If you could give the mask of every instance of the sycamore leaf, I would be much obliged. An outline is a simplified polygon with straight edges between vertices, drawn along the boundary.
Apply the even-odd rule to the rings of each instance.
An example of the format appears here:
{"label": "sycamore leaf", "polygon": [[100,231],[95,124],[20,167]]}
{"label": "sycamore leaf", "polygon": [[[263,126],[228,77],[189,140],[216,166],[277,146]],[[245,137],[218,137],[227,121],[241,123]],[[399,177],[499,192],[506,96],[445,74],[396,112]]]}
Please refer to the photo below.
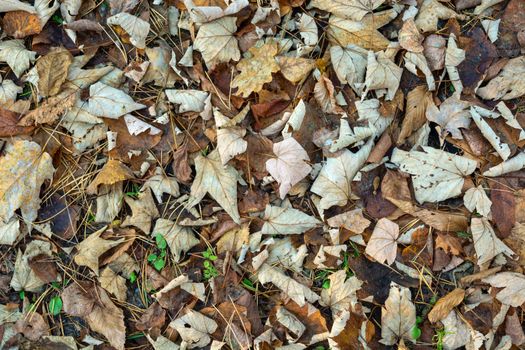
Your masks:
{"label": "sycamore leaf", "polygon": [[501,141],[500,137],[496,133],[490,126],[482,117],[478,112],[476,107],[470,107],[470,113],[472,118],[482,134],[489,142],[496,151],[501,158],[505,161],[507,160],[511,153],[509,145]]}
{"label": "sycamore leaf", "polygon": [[150,24],[147,22],[137,17],[125,12],[121,12],[107,19],[107,24],[120,26],[125,32],[129,34],[131,43],[136,47],[143,50],[146,46],[146,38],[149,32],[150,28]]}
{"label": "sycamore leaf", "polygon": [[456,14],[456,12],[442,4],[436,0],[424,0],[422,4],[416,17],[415,24],[421,31],[426,32],[433,32],[437,31],[437,27],[439,19],[446,19],[453,18],[464,19],[465,16]]}
{"label": "sycamore leaf", "polygon": [[496,297],[501,303],[515,307],[520,307],[525,301],[525,276],[522,274],[514,272],[502,272],[483,279],[483,282],[487,283],[496,288],[503,288],[496,295]]}
{"label": "sycamore leaf", "polygon": [[55,95],[60,92],[61,87],[67,78],[69,67],[73,61],[73,57],[69,51],[63,48],[62,48],[52,50],[46,55],[38,60],[36,64],[36,68],[39,76],[38,85],[39,92],[42,96],[46,97]]}
{"label": "sycamore leaf", "polygon": [[385,261],[390,265],[395,261],[397,254],[397,239],[399,236],[399,225],[391,221],[386,218],[382,218],[377,223],[366,247],[365,252],[380,263],[384,263]]}
{"label": "sycamore leaf", "polygon": [[30,13],[34,13],[36,12],[34,7],[26,3],[22,2],[19,0],[3,0],[0,4],[0,12],[22,11],[28,12]]}
{"label": "sycamore leaf", "polygon": [[471,104],[468,102],[460,100],[455,96],[451,96],[441,103],[439,109],[432,103],[428,105],[426,112],[427,119],[436,123],[442,127],[445,131],[450,133],[454,139],[462,139],[463,137],[459,128],[468,128],[470,124],[470,115],[468,110],[466,110]]}
{"label": "sycamore leaf", "polygon": [[328,289],[323,289],[321,293],[321,298],[318,302],[323,306],[331,307],[333,318],[345,311],[350,310],[353,305],[357,303],[357,291],[362,287],[362,282],[357,277],[353,276],[347,279],[347,274],[345,270],[340,270],[327,277],[330,281],[330,285]]}
{"label": "sycamore leaf", "polygon": [[240,252],[243,247],[249,244],[249,238],[250,232],[249,225],[244,224],[239,227],[235,227],[234,229],[230,230],[223,235],[217,242],[216,247],[218,253],[221,254],[227,252]]}
{"label": "sycamore leaf", "polygon": [[35,142],[22,140],[14,140],[8,142],[4,150],[4,154],[0,159],[0,176],[3,180],[0,183],[0,219],[4,224],[8,223],[14,215],[16,210],[20,209],[24,220],[29,224],[37,218],[37,212],[40,207],[40,188],[45,181],[52,178],[54,171],[51,156],[47,153],[42,151],[41,147]]}
{"label": "sycamore leaf", "polygon": [[170,177],[165,174],[161,167],[157,167],[155,170],[155,174],[146,181],[143,186],[145,188],[150,188],[159,203],[162,203],[162,197],[165,192],[176,198],[180,195],[178,182],[175,177]]}
{"label": "sycamore leaf", "polygon": [[321,197],[320,206],[321,210],[327,209],[335,205],[344,206],[351,198],[351,185],[355,176],[364,164],[369,155],[373,145],[373,141],[369,140],[358,152],[354,153],[345,148],[337,157],[328,158],[321,171],[312,186],[311,191]]}
{"label": "sycamore leaf", "polygon": [[126,279],[121,276],[117,275],[113,270],[108,267],[101,271],[101,273],[99,277],[99,281],[102,288],[104,288],[107,292],[111,293],[116,296],[117,300],[124,302],[126,301],[126,294],[127,288],[126,283]]}
{"label": "sycamore leaf", "polygon": [[411,300],[411,294],[409,289],[398,285],[392,281],[390,288],[389,295],[382,310],[381,317],[381,336],[382,338],[380,342],[386,345],[395,345],[397,341],[403,339],[415,342],[415,339],[412,338],[412,330],[415,325],[416,327],[416,309]]}
{"label": "sycamore leaf", "polygon": [[248,144],[243,138],[246,133],[246,129],[236,125],[244,119],[249,110],[249,103],[238,115],[231,119],[222,114],[217,108],[214,108],[213,113],[217,129],[217,147],[223,164],[225,164],[237,155],[244,153],[246,151]]}
{"label": "sycamore leaf", "polygon": [[477,95],[486,100],[508,100],[517,98],[525,94],[525,56],[522,56],[510,59],[497,76],[490,81],[486,86],[479,88],[476,92]]}
{"label": "sycamore leaf", "polygon": [[281,56],[277,56],[276,59],[279,65],[281,74],[288,80],[294,84],[296,84],[306,78],[315,67],[315,60],[306,58],[296,57]]}
{"label": "sycamore leaf", "polygon": [[306,327],[293,313],[289,312],[286,308],[281,306],[278,309],[275,315],[276,321],[286,329],[286,337],[289,341],[293,343],[300,339],[300,337],[305,333]]}
{"label": "sycamore leaf", "polygon": [[215,332],[219,325],[212,319],[194,310],[187,310],[184,315],[176,319],[169,324],[169,327],[175,329],[181,337],[184,345],[189,349],[196,348],[204,348],[210,343],[211,339],[210,335]]}
{"label": "sycamore leaf", "polygon": [[481,185],[477,187],[473,187],[467,190],[463,198],[465,207],[471,212],[474,212],[474,210],[481,215],[488,218],[491,210],[492,202],[487,195],[485,191]]}
{"label": "sycamore leaf", "polygon": [[24,254],[19,250],[16,258],[13,275],[10,285],[14,290],[19,291],[23,290],[30,292],[36,292],[40,290],[42,286],[46,284],[46,281],[42,281],[30,266],[30,260],[36,256],[43,255],[48,257],[52,256],[51,246],[50,243],[38,240],[34,240],[29,242],[26,247]]}
{"label": "sycamore leaf", "polygon": [[166,95],[171,103],[179,104],[179,112],[183,113],[186,112],[202,112],[205,107],[206,100],[209,94],[207,92],[198,90],[178,90],[173,89],[169,90],[165,90]]}
{"label": "sycamore leaf", "polygon": [[114,119],[118,119],[119,117],[129,113],[146,107],[145,105],[137,103],[128,95],[123,91],[112,87],[101,82],[98,82],[90,86],[90,97],[86,111],[96,116]]}
{"label": "sycamore leaf", "polygon": [[195,50],[200,51],[207,66],[210,68],[218,63],[227,62],[231,60],[238,61],[240,57],[240,53],[236,37],[233,35],[237,30],[236,21],[236,17],[224,17],[202,25],[199,30],[194,42],[193,47]]}
{"label": "sycamore leaf", "polygon": [[390,41],[381,34],[378,29],[384,26],[396,18],[399,12],[394,9],[392,9],[365,15],[361,20],[357,21],[342,18],[334,15],[330,16],[327,32],[330,41],[333,45],[346,46],[350,44],[354,44],[367,50],[372,50],[376,51],[385,49],[389,45]]}
{"label": "sycamore leaf", "polygon": [[363,210],[360,208],[345,212],[341,214],[336,215],[328,219],[327,222],[330,227],[339,228],[344,228],[354,233],[359,234],[363,233],[366,228],[370,226],[371,222],[363,216]]}
{"label": "sycamore leaf", "polygon": [[85,239],[75,246],[78,252],[73,259],[77,265],[89,267],[98,277],[99,274],[99,257],[107,251],[123,242],[123,238],[116,241],[106,240],[99,237],[104,233],[106,228],[105,227],[85,237]]}
{"label": "sycamore leaf", "polygon": [[300,234],[316,226],[321,223],[315,218],[306,214],[299,210],[291,208],[278,207],[269,205],[266,205],[265,212],[263,219],[265,221],[263,226],[261,229],[261,233],[270,235],[277,234]]}
{"label": "sycamore leaf", "polygon": [[199,240],[195,237],[190,229],[186,227],[180,226],[170,220],[162,219],[158,219],[153,230],[152,235],[160,234],[164,237],[174,257],[174,262],[179,262],[184,253],[188,251],[199,243]]}
{"label": "sycamore leaf", "polygon": [[472,218],[471,223],[471,230],[477,257],[477,264],[481,266],[490,261],[499,254],[503,253],[509,257],[511,257],[516,254],[497,237],[489,221],[485,218]]}
{"label": "sycamore leaf", "polygon": [[149,234],[151,227],[151,221],[160,215],[149,188],[146,188],[140,192],[137,200],[127,196],[124,199],[132,211],[132,215],[126,217],[122,224],[123,227],[130,226],[134,226],[142,230],[144,233]]}
{"label": "sycamore leaf", "polygon": [[304,14],[300,14],[298,24],[299,33],[303,41],[306,46],[315,46],[318,41],[318,30],[315,18],[306,13],[302,13]]}
{"label": "sycamore leaf", "polygon": [[336,16],[357,21],[362,20],[364,16],[376,9],[383,4],[385,0],[312,0],[309,5],[318,9],[329,12]]}
{"label": "sycamore leaf", "polygon": [[291,299],[301,307],[305,305],[307,302],[312,303],[318,300],[319,296],[313,292],[310,288],[285,275],[282,271],[274,267],[264,263],[257,272],[257,278],[262,284],[271,283],[283,292]]}
{"label": "sycamore leaf", "polygon": [[443,319],[451,312],[453,308],[459,305],[463,300],[465,296],[465,290],[458,288],[454,289],[454,290],[438,300],[429,313],[428,318],[431,323],[434,323]]}
{"label": "sycamore leaf", "polygon": [[399,38],[399,43],[401,47],[411,52],[418,53],[422,53],[423,49],[422,42],[423,44],[424,37],[419,31],[413,19],[412,18],[405,21],[403,25],[398,34]]}
{"label": "sycamore leaf", "polygon": [[36,52],[30,51],[26,49],[23,40],[17,39],[13,40],[9,40],[0,42],[0,62],[6,62],[13,71],[18,78],[30,67],[30,63],[35,61]]}
{"label": "sycamore leaf", "polygon": [[367,51],[356,45],[350,44],[345,47],[333,46],[330,49],[331,62],[335,72],[339,80],[342,84],[348,83],[352,87],[355,92],[362,92],[362,85],[364,82],[367,63]]}
{"label": "sycamore leaf", "polygon": [[367,67],[365,81],[366,88],[364,94],[371,90],[382,89],[387,89],[388,91],[386,97],[387,100],[392,100],[399,86],[403,69],[399,67],[387,56],[385,52],[379,52],[376,57],[373,51],[368,51]]}
{"label": "sycamore leaf", "polygon": [[272,176],[280,185],[279,191],[281,199],[284,199],[286,195],[292,187],[298,183],[309,174],[312,168],[307,162],[309,162],[309,158],[307,153],[299,143],[295,139],[290,137],[273,145],[273,151],[276,157],[266,160],[266,168]]}
{"label": "sycamore leaf", "polygon": [[208,192],[214,200],[225,210],[236,223],[240,223],[240,218],[237,205],[237,179],[239,175],[235,169],[231,166],[222,164],[218,150],[215,150],[206,157],[199,155],[195,160],[196,176],[191,187],[191,197],[187,205],[190,208],[199,203]]}
{"label": "sycamore leaf", "polygon": [[275,57],[278,51],[278,44],[275,42],[269,42],[258,48],[253,46],[249,51],[251,58],[244,58],[237,64],[237,68],[241,72],[233,79],[231,87],[238,88],[237,94],[247,97],[253,92],[257,92],[261,91],[264,84],[272,81],[272,73],[279,71],[279,66],[276,61]]}
{"label": "sycamore leaf", "polygon": [[439,202],[452,197],[458,196],[461,192],[465,177],[473,173],[477,166],[477,162],[468,158],[456,155],[426,146],[423,146],[423,152],[419,151],[412,151],[408,152],[395,148],[391,157],[391,161],[398,166],[401,171],[412,175],[412,181],[416,199],[419,203],[430,202]]}
{"label": "sycamore leaf", "polygon": [[405,115],[401,126],[401,130],[398,137],[397,142],[398,145],[403,144],[406,139],[425,124],[427,120],[426,115],[427,108],[433,104],[432,98],[432,94],[425,85],[420,85],[409,92],[407,96],[407,103]]}

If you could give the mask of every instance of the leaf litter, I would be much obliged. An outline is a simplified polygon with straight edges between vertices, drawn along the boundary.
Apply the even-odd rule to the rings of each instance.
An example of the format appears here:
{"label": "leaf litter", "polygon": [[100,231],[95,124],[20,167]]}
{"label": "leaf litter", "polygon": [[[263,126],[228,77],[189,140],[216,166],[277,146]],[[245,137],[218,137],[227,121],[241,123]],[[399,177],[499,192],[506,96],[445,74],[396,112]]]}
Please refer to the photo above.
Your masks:
{"label": "leaf litter", "polygon": [[262,1],[246,0],[4,0],[0,2],[0,176],[0,255],[0,349],[448,349],[519,349],[525,344],[523,317],[525,301],[525,207],[525,82],[525,8],[520,0],[501,1],[277,0]]}

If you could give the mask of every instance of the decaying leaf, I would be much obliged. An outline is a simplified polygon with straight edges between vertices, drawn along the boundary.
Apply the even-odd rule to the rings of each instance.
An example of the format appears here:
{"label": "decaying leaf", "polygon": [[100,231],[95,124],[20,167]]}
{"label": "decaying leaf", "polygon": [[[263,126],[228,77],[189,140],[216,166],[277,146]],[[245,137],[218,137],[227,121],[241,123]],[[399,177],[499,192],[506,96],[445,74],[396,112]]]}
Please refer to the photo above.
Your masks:
{"label": "decaying leaf", "polygon": [[428,318],[430,322],[434,323],[443,319],[450,313],[453,308],[457,306],[463,301],[465,294],[465,290],[458,288],[454,289],[454,290],[438,300],[429,313]]}
{"label": "decaying leaf", "polygon": [[222,114],[218,109],[214,109],[213,113],[217,129],[217,147],[221,158],[222,164],[226,164],[237,155],[244,153],[247,149],[248,143],[243,138],[246,133],[245,129],[236,125],[243,121],[249,109],[249,104],[238,115],[231,119]]}
{"label": "decaying leaf", "polygon": [[21,77],[22,73],[23,73],[30,67],[30,63],[35,60],[36,52],[30,51],[26,49],[22,40],[17,39],[13,40],[5,41],[0,42],[0,62],[6,62],[13,71],[17,77]]}
{"label": "decaying leaf", "polygon": [[177,331],[180,335],[184,343],[189,349],[194,348],[200,348],[204,347],[210,343],[211,339],[210,335],[217,329],[218,325],[214,320],[194,310],[188,310],[184,315],[171,322],[169,326]]}
{"label": "decaying leaf", "polygon": [[523,77],[525,76],[525,56],[521,56],[509,60],[498,75],[489,82],[486,86],[479,88],[476,92],[477,95],[484,99],[491,100],[495,100],[499,99],[506,100],[517,98],[525,94],[525,85]]}
{"label": "decaying leaf", "polygon": [[424,125],[426,121],[426,111],[429,106],[433,105],[432,94],[424,85],[420,85],[408,93],[407,98],[407,103],[405,115],[401,126],[401,130],[397,140],[397,144],[402,144],[412,133],[416,131]]}
{"label": "decaying leaf", "polygon": [[238,46],[237,39],[232,35],[237,31],[236,18],[232,17],[225,17],[202,25],[195,39],[193,47],[195,50],[200,51],[207,66],[210,67],[218,63],[227,62],[231,60],[238,61],[240,57],[240,52]]}
{"label": "decaying leaf", "polygon": [[103,228],[91,234],[76,246],[78,252],[74,258],[75,263],[79,265],[89,267],[98,277],[99,271],[99,257],[107,251],[123,242],[123,238],[115,241],[103,239],[99,237],[105,232],[105,228]]}
{"label": "decaying leaf", "polygon": [[389,58],[385,52],[380,52],[376,55],[370,50],[368,54],[366,75],[364,84],[366,87],[364,94],[371,90],[382,89],[387,89],[386,99],[391,100],[393,99],[398,88],[403,70],[399,67]]}
{"label": "decaying leaf", "polygon": [[13,11],[7,13],[3,18],[3,23],[5,32],[16,39],[21,39],[31,35],[38,34],[42,31],[42,26],[40,22],[40,18],[35,14],[30,13],[25,11]]}
{"label": "decaying leaf", "polygon": [[347,278],[345,270],[339,270],[329,276],[330,284],[329,289],[322,289],[320,303],[321,305],[330,307],[332,311],[332,315],[335,317],[348,310],[355,304],[357,303],[357,297],[356,293],[361,287],[362,282],[358,278],[354,276]]}
{"label": "decaying leaf", "polygon": [[123,29],[129,34],[131,43],[135,46],[140,49],[144,49],[146,45],[145,41],[150,29],[150,24],[142,19],[125,12],[122,12],[108,18],[107,23],[111,25],[118,25]]}
{"label": "decaying leaf", "polygon": [[413,19],[409,19],[405,21],[399,33],[399,42],[402,47],[407,50],[411,52],[418,53],[423,53],[423,47],[422,42],[423,44],[424,37],[419,31]]}
{"label": "decaying leaf", "polygon": [[366,71],[368,54],[367,51],[356,45],[350,44],[345,47],[333,46],[330,49],[330,54],[332,65],[336,73],[338,78],[341,83],[347,83],[357,92],[362,91]]}
{"label": "decaying leaf", "polygon": [[436,0],[424,0],[419,10],[418,14],[416,18],[415,23],[418,28],[424,32],[435,32],[437,29],[438,20],[443,19],[456,18],[461,19],[465,18],[463,15],[459,15],[454,11],[443,4]]}
{"label": "decaying leaf", "polygon": [[116,119],[135,110],[141,109],[146,107],[145,105],[137,103],[128,95],[123,91],[112,87],[100,82],[90,85],[90,97],[88,105],[86,109],[88,112],[96,116]]}
{"label": "decaying leaf", "polygon": [[60,48],[50,52],[45,56],[38,60],[36,66],[39,78],[38,83],[39,92],[43,97],[52,96],[58,94],[62,85],[65,81],[68,75],[68,71],[73,59],[72,55],[67,50]]}
{"label": "decaying leaf", "polygon": [[467,209],[472,212],[476,211],[478,213],[485,217],[489,218],[492,203],[482,186],[480,186],[471,188],[465,192],[464,198],[464,204]]}
{"label": "decaying leaf", "polygon": [[309,4],[312,6],[331,13],[339,17],[346,18],[356,21],[360,21],[366,14],[372,12],[384,2],[384,0],[376,0],[372,1],[362,0],[339,0],[335,1],[325,0],[314,0]]}
{"label": "decaying leaf", "polygon": [[525,276],[519,273],[511,272],[501,272],[497,274],[483,279],[483,282],[487,283],[496,288],[503,288],[497,293],[496,297],[501,303],[515,307],[520,307],[525,301]]}

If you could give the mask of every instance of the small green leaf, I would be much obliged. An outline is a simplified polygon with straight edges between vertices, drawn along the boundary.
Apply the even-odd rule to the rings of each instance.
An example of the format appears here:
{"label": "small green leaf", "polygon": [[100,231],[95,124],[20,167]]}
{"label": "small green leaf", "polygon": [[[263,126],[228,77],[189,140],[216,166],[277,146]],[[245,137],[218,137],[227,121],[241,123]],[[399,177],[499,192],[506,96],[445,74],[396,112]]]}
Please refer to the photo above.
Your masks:
{"label": "small green leaf", "polygon": [[331,280],[327,279],[323,281],[322,288],[325,289],[329,289],[330,287],[330,281]]}
{"label": "small green leaf", "polygon": [[154,268],[158,271],[160,271],[165,267],[165,263],[164,259],[156,259],[153,264]]}
{"label": "small green leaf", "polygon": [[159,256],[160,258],[164,258],[166,255],[166,250],[162,250]]}
{"label": "small green leaf", "polygon": [[19,298],[22,300],[26,299],[25,298],[25,291],[23,290],[22,289],[19,293]]}
{"label": "small green leaf", "polygon": [[137,279],[137,275],[136,275],[135,271],[132,271],[130,275],[129,279],[131,283],[135,283]]}
{"label": "small green leaf", "polygon": [[155,254],[150,254],[147,259],[149,263],[150,262],[153,262],[158,259],[158,256]]}
{"label": "small green leaf", "polygon": [[63,304],[62,300],[59,295],[52,297],[49,303],[49,311],[50,311],[52,315],[57,316],[61,312]]}
{"label": "small green leaf", "polygon": [[411,331],[412,339],[416,340],[421,336],[421,332],[422,333],[420,328],[416,326],[414,326]]}
{"label": "small green leaf", "polygon": [[156,240],[157,247],[162,250],[167,248],[167,242],[164,237],[160,234],[156,234],[155,238]]}
{"label": "small green leaf", "polygon": [[206,260],[203,262],[203,266],[206,268],[210,268],[208,267],[212,266],[210,261]]}

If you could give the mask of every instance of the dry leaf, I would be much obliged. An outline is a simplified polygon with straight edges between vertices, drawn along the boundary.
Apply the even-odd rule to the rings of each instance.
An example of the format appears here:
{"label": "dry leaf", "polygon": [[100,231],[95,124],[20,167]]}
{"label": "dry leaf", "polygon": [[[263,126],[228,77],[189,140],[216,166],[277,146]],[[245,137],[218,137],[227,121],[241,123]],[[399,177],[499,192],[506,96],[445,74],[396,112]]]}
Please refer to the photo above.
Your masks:
{"label": "dry leaf", "polygon": [[432,94],[423,84],[408,92],[407,99],[407,103],[405,115],[401,126],[401,130],[398,137],[397,142],[398,145],[403,144],[406,139],[425,124],[427,120],[426,115],[427,108],[433,104],[432,98]]}
{"label": "dry leaf", "polygon": [[489,82],[486,86],[479,88],[476,92],[477,95],[486,100],[500,100],[498,99],[507,100],[517,98],[525,94],[525,56],[521,56],[509,60],[498,75]]}
{"label": "dry leaf", "polygon": [[318,41],[318,30],[315,18],[306,13],[302,13],[304,14],[300,14],[299,19],[297,25],[298,25],[299,33],[303,41],[306,46],[315,46]]}
{"label": "dry leaf", "polygon": [[240,223],[240,218],[237,205],[237,183],[238,173],[234,168],[228,165],[222,165],[219,153],[216,149],[206,157],[199,155],[195,160],[196,176],[191,187],[191,198],[187,205],[190,208],[199,203],[208,192],[212,197],[230,216],[236,223]]}
{"label": "dry leaf", "polygon": [[399,227],[396,223],[384,218],[382,218],[377,222],[373,232],[367,244],[365,252],[380,263],[384,263],[385,261],[390,265],[395,261],[397,254],[397,239],[399,236]]}
{"label": "dry leaf", "polygon": [[498,288],[502,288],[496,295],[496,297],[501,303],[515,307],[520,307],[525,301],[525,276],[519,273],[513,272],[502,272],[483,279],[482,281],[489,284],[493,287]]}
{"label": "dry leaf", "polygon": [[161,167],[156,167],[155,171],[155,175],[151,177],[144,183],[143,188],[149,188],[153,193],[158,202],[163,203],[162,198],[164,193],[167,193],[172,196],[176,198],[180,195],[178,183],[174,177],[170,177],[165,174]]}
{"label": "dry leaf", "polygon": [[451,312],[453,308],[459,305],[463,300],[465,296],[465,290],[457,288],[445,296],[439,299],[432,309],[428,314],[428,318],[431,323],[434,323],[440,321],[446,317]]}
{"label": "dry leaf", "polygon": [[239,114],[231,119],[222,114],[216,107],[213,111],[217,132],[217,148],[221,157],[222,164],[224,165],[237,155],[244,153],[247,149],[248,143],[243,138],[246,133],[246,129],[236,125],[241,122],[242,122],[249,111],[249,103]]}
{"label": "dry leaf", "polygon": [[354,210],[342,213],[332,217],[327,220],[328,226],[336,228],[344,228],[357,234],[361,234],[370,226],[371,222],[363,216],[363,209],[354,209]]}
{"label": "dry leaf", "polygon": [[485,191],[481,185],[469,189],[465,192],[464,199],[464,205],[470,212],[474,212],[474,210],[481,215],[487,218],[490,218],[490,212],[492,203]]}
{"label": "dry leaf", "polygon": [[187,310],[185,314],[171,322],[169,326],[177,331],[183,340],[183,344],[187,346],[188,349],[197,348],[202,348],[209,344],[211,340],[210,335],[215,332],[218,326],[214,320],[194,310]]}
{"label": "dry leaf", "polygon": [[318,302],[323,306],[330,307],[334,318],[346,311],[351,309],[357,302],[357,291],[361,288],[362,282],[355,276],[348,278],[345,270],[340,270],[327,277],[330,281],[330,285],[328,289],[323,289],[321,292],[321,298]]}
{"label": "dry leaf", "polygon": [[439,35],[435,34],[431,34],[425,38],[424,45],[424,54],[426,58],[430,68],[433,71],[443,69],[445,62],[445,54],[447,42],[446,39]]}
{"label": "dry leaf", "polygon": [[36,292],[40,291],[42,286],[46,285],[46,281],[41,280],[35,272],[30,266],[30,261],[37,256],[42,256],[51,257],[52,255],[50,243],[38,240],[34,240],[28,243],[23,254],[19,249],[15,263],[14,270],[10,285],[15,291],[21,291]]}
{"label": "dry leaf", "polygon": [[184,253],[185,253],[198,244],[199,244],[199,240],[195,237],[190,229],[186,227],[180,226],[170,220],[162,219],[158,219],[152,233],[153,236],[159,234],[164,237],[174,258],[174,262],[179,262]]}
{"label": "dry leaf", "polygon": [[251,58],[244,58],[237,64],[237,68],[240,72],[233,80],[231,84],[232,88],[237,88],[237,94],[247,97],[253,92],[260,92],[264,84],[272,81],[272,73],[279,71],[279,66],[276,61],[275,57],[278,51],[278,47],[277,43],[271,42],[265,44],[258,48],[253,46],[249,51]]}
{"label": "dry leaf", "polygon": [[69,51],[59,47],[58,49],[52,50],[46,55],[37,61],[36,68],[39,76],[38,85],[39,92],[42,96],[46,97],[55,95],[59,93],[62,85],[65,81],[68,75],[69,67],[73,61],[73,57]]}
{"label": "dry leaf", "polygon": [[276,59],[278,63],[281,74],[288,80],[294,84],[298,83],[305,79],[315,67],[315,60],[304,58],[281,56],[277,56]]}
{"label": "dry leaf", "polygon": [[335,96],[335,90],[333,84],[329,78],[323,73],[315,85],[314,90],[314,96],[319,105],[324,112],[329,113],[342,113],[342,109],[338,105]]}
{"label": "dry leaf", "polygon": [[240,57],[240,52],[238,46],[237,39],[233,35],[237,30],[236,21],[236,17],[224,17],[208,23],[204,24],[201,26],[193,44],[194,49],[201,52],[203,58],[207,66],[210,68],[218,63],[227,62],[231,60],[238,61]]}
{"label": "dry leaf", "polygon": [[204,111],[207,99],[209,95],[207,92],[198,90],[165,90],[166,95],[169,101],[179,105],[179,112],[183,113],[186,112],[200,112]]}
{"label": "dry leaf", "polygon": [[121,12],[107,19],[107,24],[112,25],[117,25],[121,27],[125,32],[129,34],[131,43],[136,47],[143,50],[146,46],[146,38],[149,32],[150,28],[150,24],[147,22],[137,17],[125,12]]}
{"label": "dry leaf", "polygon": [[16,76],[20,78],[22,74],[30,67],[30,63],[35,61],[36,52],[26,50],[25,46],[22,40],[15,39],[15,40],[4,41],[0,42],[0,62],[6,62],[13,71]]}
{"label": "dry leaf", "polygon": [[385,52],[380,52],[376,55],[371,50],[368,53],[366,77],[365,78],[365,89],[364,94],[371,90],[382,89],[387,89],[388,91],[386,97],[387,100],[392,100],[399,86],[403,69],[399,67],[387,56]]}
{"label": "dry leaf", "polygon": [[345,47],[333,46],[330,49],[330,57],[333,68],[338,78],[341,83],[347,83],[357,92],[361,92],[362,90],[365,79],[365,75],[367,63],[367,51],[356,45],[350,44]]}
{"label": "dry leaf", "polygon": [[19,122],[19,126],[26,126],[46,124],[51,124],[58,120],[63,115],[68,112],[71,107],[73,107],[77,99],[76,95],[70,91],[64,91],[57,95],[49,98],[45,101],[37,108],[28,112]]}
{"label": "dry leaf", "polygon": [[477,257],[477,264],[481,267],[486,263],[490,261],[499,254],[502,253],[511,258],[515,253],[500,240],[496,235],[489,221],[485,218],[472,218],[471,225],[471,230]]}
{"label": "dry leaf", "polygon": [[330,0],[313,0],[310,4],[310,6],[315,7],[321,10],[329,12],[338,17],[350,19],[356,21],[362,20],[365,15],[371,12],[383,4],[384,0],[375,0],[371,1],[365,0],[338,0],[334,1]]}
{"label": "dry leaf", "polygon": [[283,235],[290,234],[300,234],[316,226],[321,223],[315,218],[306,214],[299,210],[291,208],[286,208],[267,205],[265,209],[264,218],[263,216],[264,224],[261,229],[261,233],[270,235],[279,234]]}
{"label": "dry leaf", "polygon": [[409,19],[404,22],[402,27],[399,32],[399,43],[401,47],[411,52],[418,53],[423,53],[423,44],[424,37],[419,31],[413,19]]}
{"label": "dry leaf", "polygon": [[105,232],[105,227],[91,234],[81,242],[75,246],[78,252],[74,258],[75,263],[81,266],[88,266],[98,277],[99,273],[99,257],[107,251],[123,242],[125,239],[120,239],[116,241],[105,240],[99,237]]}
{"label": "dry leaf", "polygon": [[432,103],[428,105],[426,112],[427,119],[436,123],[442,127],[444,131],[448,132],[456,139],[462,139],[463,137],[459,128],[467,129],[470,124],[470,114],[467,109],[471,104],[468,102],[460,100],[455,96],[452,96],[441,103],[439,109]]}
{"label": "dry leaf", "polygon": [[266,161],[266,169],[279,184],[279,191],[281,199],[284,199],[286,195],[292,187],[298,183],[309,174],[312,168],[308,163],[309,159],[308,155],[301,145],[293,138],[288,138],[273,145],[273,151],[276,157],[277,158],[271,158]]}
{"label": "dry leaf", "polygon": [[107,292],[111,293],[116,296],[119,301],[124,302],[126,301],[126,294],[127,288],[126,283],[126,279],[121,276],[117,275],[111,268],[107,267],[101,273],[99,277],[99,281],[102,288],[104,288]]}
{"label": "dry leaf", "polygon": [[395,345],[398,340],[406,339],[415,342],[415,339],[412,338],[412,330],[416,323],[416,310],[414,305],[411,300],[411,294],[409,289],[398,285],[392,282],[390,288],[389,295],[382,310],[381,317],[381,336],[382,338],[380,342],[386,345]]}
{"label": "dry leaf", "polygon": [[35,14],[30,13],[25,11],[13,11],[6,14],[3,19],[3,26],[5,33],[17,39],[22,39],[28,36],[39,34],[42,30],[42,28],[39,17]]}
{"label": "dry leaf", "polygon": [[111,185],[119,183],[134,178],[132,171],[123,163],[117,160],[109,159],[94,179],[87,188],[86,191],[89,194],[96,194],[98,190],[98,185]]}
{"label": "dry leaf", "polygon": [[147,107],[145,105],[137,103],[128,95],[123,91],[112,87],[101,82],[98,82],[90,86],[90,91],[89,89],[90,97],[86,111],[96,116],[117,119],[122,116],[136,110]]}
{"label": "dry leaf", "polygon": [[464,19],[466,16],[459,15],[454,11],[436,0],[424,0],[422,4],[416,17],[415,23],[418,28],[424,32],[433,32],[437,31],[438,21],[453,18]]}
{"label": "dry leaf", "polygon": [[33,6],[30,5],[19,0],[4,0],[0,5],[0,12],[22,11],[25,11],[30,13],[34,13],[36,12]]}
{"label": "dry leaf", "polygon": [[123,199],[132,211],[132,215],[127,217],[122,223],[122,227],[134,226],[142,230],[144,233],[149,234],[151,229],[152,219],[156,219],[160,215],[149,188],[144,188],[138,195],[137,200],[127,196]]}
{"label": "dry leaf", "polygon": [[459,156],[427,146],[423,147],[424,152],[416,151],[407,152],[396,148],[392,154],[391,161],[398,166],[401,171],[412,175],[412,181],[416,199],[419,203],[430,202],[438,202],[453,197],[458,196],[461,192],[465,177],[473,173],[477,166],[477,162],[465,157]]}
{"label": "dry leaf", "polygon": [[447,48],[445,54],[445,66],[450,80],[455,90],[454,94],[457,96],[460,96],[463,90],[463,85],[459,73],[458,67],[465,59],[465,51],[459,48],[456,43],[455,36],[452,32],[448,39],[448,43]]}

